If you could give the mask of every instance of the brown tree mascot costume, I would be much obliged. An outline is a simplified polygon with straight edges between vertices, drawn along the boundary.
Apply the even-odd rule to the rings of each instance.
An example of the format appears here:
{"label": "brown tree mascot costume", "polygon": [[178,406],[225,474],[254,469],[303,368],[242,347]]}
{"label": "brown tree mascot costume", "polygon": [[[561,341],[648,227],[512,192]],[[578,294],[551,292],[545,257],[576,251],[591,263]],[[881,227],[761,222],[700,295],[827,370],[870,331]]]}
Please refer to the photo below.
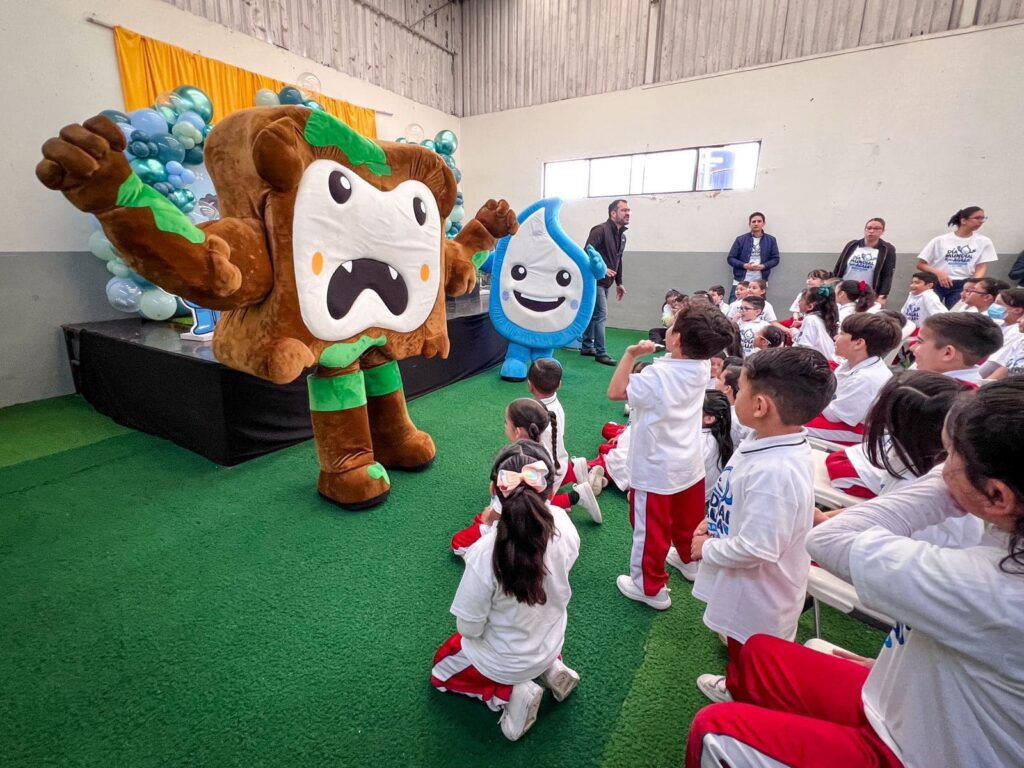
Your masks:
{"label": "brown tree mascot costume", "polygon": [[456,191],[455,177],[437,154],[416,145],[373,142],[326,113],[293,106],[240,110],[220,122],[209,136],[205,155],[223,218],[197,227],[132,172],[123,153],[125,138],[109,119],[99,116],[66,128],[45,143],[36,176],[49,188],[61,191],[79,209],[97,215],[104,231],[131,268],[164,289],[209,308],[224,311],[214,339],[214,353],[223,364],[281,384],[295,380],[306,368],[317,365],[308,379],[313,428],[320,461],[319,493],[346,508],[364,508],[384,501],[391,487],[385,467],[416,469],[430,465],[437,451],[430,436],[416,428],[408,416],[397,360],[416,355],[448,355],[444,295],[458,296],[474,288],[474,255],[493,249],[496,239],[517,231],[515,214],[504,201],[489,201],[452,242],[443,240],[442,223],[453,207]]}

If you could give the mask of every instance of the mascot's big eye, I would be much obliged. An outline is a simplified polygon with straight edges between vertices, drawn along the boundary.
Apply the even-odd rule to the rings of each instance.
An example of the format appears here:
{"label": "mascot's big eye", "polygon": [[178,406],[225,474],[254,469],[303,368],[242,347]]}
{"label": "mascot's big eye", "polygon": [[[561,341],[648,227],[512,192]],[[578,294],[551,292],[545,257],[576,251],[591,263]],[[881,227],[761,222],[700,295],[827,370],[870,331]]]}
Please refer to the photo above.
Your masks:
{"label": "mascot's big eye", "polygon": [[513,266],[511,270],[511,275],[513,279],[519,281],[525,279],[527,275],[527,270],[522,264],[518,264]]}
{"label": "mascot's big eye", "polygon": [[421,227],[425,223],[427,215],[427,208],[425,203],[420,197],[415,197],[413,200],[413,209],[416,220]]}
{"label": "mascot's big eye", "polygon": [[339,204],[344,204],[349,200],[352,194],[352,185],[350,181],[344,174],[339,171],[334,171],[329,176],[328,184],[330,193],[335,202]]}
{"label": "mascot's big eye", "polygon": [[556,281],[560,286],[565,287],[569,285],[571,281],[571,276],[568,271],[563,269],[559,271],[556,275]]}

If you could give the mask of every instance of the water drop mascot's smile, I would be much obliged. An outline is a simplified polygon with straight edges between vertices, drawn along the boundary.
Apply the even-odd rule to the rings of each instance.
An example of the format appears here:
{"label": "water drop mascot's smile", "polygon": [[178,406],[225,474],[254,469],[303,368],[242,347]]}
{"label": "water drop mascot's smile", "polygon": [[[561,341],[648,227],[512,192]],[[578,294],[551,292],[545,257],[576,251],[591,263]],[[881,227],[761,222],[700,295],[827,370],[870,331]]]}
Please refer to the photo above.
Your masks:
{"label": "water drop mascot's smile", "polygon": [[295,105],[240,110],[220,121],[207,138],[206,163],[217,192],[222,218],[197,226],[132,172],[124,155],[125,138],[110,120],[100,116],[66,128],[45,143],[36,174],[45,186],[62,192],[77,208],[97,215],[105,233],[132,269],[171,293],[223,313],[214,338],[214,355],[225,365],[283,385],[315,366],[308,380],[312,422],[320,465],[318,492],[343,507],[357,509],[381,503],[391,490],[386,467],[416,469],[427,467],[436,455],[435,443],[409,419],[397,361],[415,355],[446,357],[449,347],[443,298],[469,292],[475,284],[474,254],[481,259],[499,238],[518,230],[515,215],[504,201],[489,201],[453,241],[443,240],[442,223],[453,207],[457,190],[454,176],[440,156],[418,145],[371,141],[327,113]]}
{"label": "water drop mascot's smile", "polygon": [[525,379],[532,360],[553,356],[554,349],[574,342],[589,324],[596,300],[597,280],[605,276],[606,266],[600,255],[590,246],[586,252],[568,237],[560,225],[558,215],[563,202],[557,198],[547,198],[534,203],[518,215],[519,231],[501,239],[494,253],[480,268],[494,275],[489,310],[492,323],[499,334],[510,341],[500,377],[519,382]]}

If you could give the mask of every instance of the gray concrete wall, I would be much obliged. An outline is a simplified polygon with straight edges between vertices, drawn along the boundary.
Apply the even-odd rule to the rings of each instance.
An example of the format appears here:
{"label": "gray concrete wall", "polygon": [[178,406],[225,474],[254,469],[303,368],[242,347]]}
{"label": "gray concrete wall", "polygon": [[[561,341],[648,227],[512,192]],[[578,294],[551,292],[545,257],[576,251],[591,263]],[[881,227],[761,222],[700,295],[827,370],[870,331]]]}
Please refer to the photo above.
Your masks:
{"label": "gray concrete wall", "polygon": [[110,307],[105,295],[105,285],[111,276],[101,261],[88,252],[0,252],[0,407],[73,393],[72,379],[61,328],[66,323],[108,320],[126,316]]}
{"label": "gray concrete wall", "polygon": [[[729,289],[732,277],[723,252],[672,252],[632,251],[626,250],[623,274],[627,295],[620,303],[610,297],[608,325],[612,327],[646,329],[659,324],[664,293],[671,287],[688,294],[719,283]],[[833,269],[839,250],[834,253],[783,253],[780,266],[773,270],[768,296],[780,319],[787,316],[788,308],[799,290],[803,287],[808,271],[817,268]],[[917,253],[897,253],[897,265],[887,306],[899,309],[905,300],[910,276],[915,270]],[[989,275],[1005,279],[1017,253],[1002,253],[995,264],[990,264]]]}

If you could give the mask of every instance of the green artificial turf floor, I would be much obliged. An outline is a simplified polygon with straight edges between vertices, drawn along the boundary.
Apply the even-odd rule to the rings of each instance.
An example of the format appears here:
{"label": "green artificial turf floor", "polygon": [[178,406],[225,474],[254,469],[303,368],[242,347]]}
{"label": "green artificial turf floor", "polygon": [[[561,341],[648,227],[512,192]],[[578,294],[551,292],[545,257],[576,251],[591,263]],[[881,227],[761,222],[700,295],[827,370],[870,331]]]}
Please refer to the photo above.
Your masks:
{"label": "green artificial turf floor", "polygon": [[[673,571],[673,609],[661,614],[621,597],[613,580],[627,568],[630,535],[625,497],[612,489],[601,496],[604,525],[573,512],[582,539],[563,657],[583,678],[574,695],[561,705],[546,696],[536,725],[521,742],[508,743],[497,728],[497,716],[476,700],[436,692],[428,683],[432,654],[455,627],[448,610],[463,565],[446,550],[451,535],[485,505],[489,462],[504,440],[501,410],[510,399],[527,394],[525,384],[501,382],[496,369],[423,397],[409,407],[417,424],[433,435],[440,451],[435,465],[424,474],[392,473],[393,493],[385,505],[364,513],[343,513],[317,496],[315,448],[311,441],[232,468],[219,467],[164,440],[118,427],[75,396],[0,410],[0,763],[6,766],[73,765],[168,765],[439,766],[454,762],[470,766],[679,766],[691,717],[705,702],[693,684],[698,673],[723,671],[725,650],[701,622],[702,606]],[[569,453],[593,456],[605,420],[622,420],[622,409],[604,398],[610,369],[573,353],[559,352],[566,369],[561,396],[567,416]],[[858,653],[875,654],[882,634],[824,608],[825,636]],[[617,355],[639,333],[611,330],[608,349]],[[800,640],[810,635],[811,615],[805,613]]]}

